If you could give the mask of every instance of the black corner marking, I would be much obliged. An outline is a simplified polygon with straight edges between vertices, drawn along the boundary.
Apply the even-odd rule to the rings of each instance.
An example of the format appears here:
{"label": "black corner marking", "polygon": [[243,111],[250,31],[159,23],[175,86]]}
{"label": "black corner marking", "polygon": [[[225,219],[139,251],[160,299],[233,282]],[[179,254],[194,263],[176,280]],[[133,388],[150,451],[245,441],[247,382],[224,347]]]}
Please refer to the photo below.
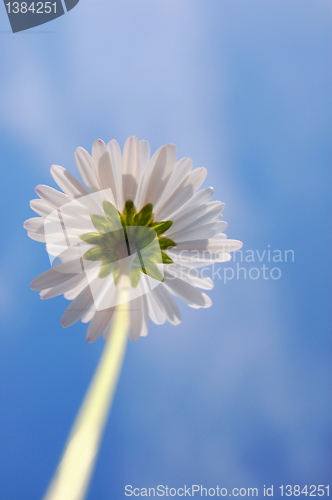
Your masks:
{"label": "black corner marking", "polygon": [[66,7],[67,11],[69,11],[75,7],[79,2],[79,0],[64,0],[65,2]]}
{"label": "black corner marking", "polygon": [[[16,33],[22,31],[44,24],[57,18],[65,14],[65,11],[61,0],[43,1],[34,0],[20,1],[3,0],[4,4],[13,33]],[[65,6],[68,12],[69,11],[74,8],[79,2],[79,0],[64,0]]]}

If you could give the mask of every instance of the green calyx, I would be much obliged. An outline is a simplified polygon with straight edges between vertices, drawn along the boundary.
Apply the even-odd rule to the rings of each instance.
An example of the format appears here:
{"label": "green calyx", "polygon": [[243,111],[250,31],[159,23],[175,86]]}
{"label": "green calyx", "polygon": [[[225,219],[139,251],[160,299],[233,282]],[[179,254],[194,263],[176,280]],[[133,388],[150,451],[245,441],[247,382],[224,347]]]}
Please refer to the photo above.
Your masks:
{"label": "green calyx", "polygon": [[138,213],[133,202],[129,200],[126,202],[122,215],[114,205],[107,201],[103,201],[103,209],[105,216],[97,215],[92,215],[91,220],[97,231],[84,234],[80,236],[81,240],[93,246],[82,257],[87,260],[103,262],[98,276],[103,279],[112,273],[116,285],[120,275],[122,260],[132,254],[138,254],[131,264],[130,273],[131,284],[134,289],[138,284],[142,273],[162,282],[163,278],[156,264],[170,264],[174,262],[164,251],[177,245],[174,241],[162,235],[171,227],[173,221],[166,221],[158,222],[154,221],[153,208],[152,204],[147,204]]}

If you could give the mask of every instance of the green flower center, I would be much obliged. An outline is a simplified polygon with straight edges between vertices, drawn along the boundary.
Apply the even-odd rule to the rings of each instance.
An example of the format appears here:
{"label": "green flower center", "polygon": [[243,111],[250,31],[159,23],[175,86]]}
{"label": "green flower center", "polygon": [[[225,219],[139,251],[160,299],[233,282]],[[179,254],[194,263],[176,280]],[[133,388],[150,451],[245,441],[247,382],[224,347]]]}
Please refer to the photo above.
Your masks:
{"label": "green flower center", "polygon": [[133,256],[130,268],[130,275],[131,285],[135,288],[138,284],[143,273],[159,281],[163,281],[163,277],[156,264],[169,264],[173,263],[172,259],[167,255],[166,250],[176,246],[176,242],[162,235],[172,226],[172,221],[166,221],[158,222],[154,221],[153,208],[152,204],[145,205],[138,213],[133,202],[129,200],[126,202],[122,215],[114,205],[107,201],[103,202],[104,216],[98,215],[92,215],[91,220],[97,232],[84,233],[79,238],[94,247],[84,253],[83,258],[90,261],[101,261],[99,277],[104,278],[112,273],[116,285],[120,275],[123,259]]}

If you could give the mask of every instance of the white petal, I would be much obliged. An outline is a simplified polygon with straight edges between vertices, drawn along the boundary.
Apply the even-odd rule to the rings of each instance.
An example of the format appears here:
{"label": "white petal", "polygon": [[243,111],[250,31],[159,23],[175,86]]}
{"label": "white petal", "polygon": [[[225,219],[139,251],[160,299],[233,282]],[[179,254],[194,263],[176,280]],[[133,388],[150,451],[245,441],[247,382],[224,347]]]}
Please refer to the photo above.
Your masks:
{"label": "white petal", "polygon": [[[221,221],[222,219],[222,215],[220,215],[221,212],[224,208],[225,206],[226,205],[220,202],[210,202],[206,204],[207,209],[205,213],[203,214],[190,224],[190,228],[194,225],[200,226],[212,222],[217,221]],[[188,226],[185,228],[188,229]]]}
{"label": "white petal", "polygon": [[177,304],[168,291],[164,285],[165,284],[159,284],[154,290],[154,291],[158,298],[160,303],[162,306],[167,319],[172,325],[177,325],[181,323],[181,314]]}
{"label": "white petal", "polygon": [[231,260],[232,256],[228,253],[220,253],[213,256],[203,257],[199,258],[195,255],[191,255],[189,254],[185,256],[184,255],[172,253],[168,251],[169,256],[172,258],[173,262],[180,266],[195,269],[193,268],[205,267],[210,265],[214,263],[223,263]]}
{"label": "white petal", "polygon": [[64,168],[58,165],[52,165],[50,171],[52,176],[55,181],[65,194],[67,194],[71,199],[75,199],[84,196],[88,195],[87,191],[81,183],[68,171]]}
{"label": "white petal", "polygon": [[190,267],[201,267],[201,265],[208,265],[217,262],[225,262],[231,259],[229,252],[235,251],[242,247],[242,242],[220,237],[223,235],[219,235],[213,239],[185,241],[180,243],[175,247],[167,251],[172,260],[179,265]]}
{"label": "white petal", "polygon": [[78,273],[66,273],[58,271],[56,266],[46,271],[38,276],[31,282],[30,287],[33,290],[38,290],[38,291],[54,287],[74,277]]}
{"label": "white petal", "polygon": [[110,152],[106,145],[102,140],[99,139],[93,143],[92,156],[95,164],[97,175],[99,180],[99,184],[103,190],[109,189],[109,187],[112,191],[115,203],[117,206],[118,200],[117,186],[116,179],[118,172],[114,168],[111,162]]}
{"label": "white petal", "polygon": [[45,234],[43,233],[37,232],[28,232],[27,234],[29,238],[33,239],[32,240],[44,243],[46,242]]}
{"label": "white petal", "polygon": [[111,307],[116,303],[117,297],[117,288],[114,283],[113,274],[104,279],[97,278],[97,287],[94,286],[93,289],[96,305],[99,310]]}
{"label": "white petal", "polygon": [[44,217],[35,217],[29,219],[25,221],[23,225],[26,230],[32,232],[39,232],[44,233],[44,221],[45,221]]}
{"label": "white petal", "polygon": [[184,185],[184,182],[187,178],[192,168],[192,160],[188,158],[183,158],[177,162],[176,162],[168,182],[164,190],[159,199],[154,206],[154,211],[157,215],[164,209],[165,205],[169,202],[169,198],[180,188]]}
{"label": "white petal", "polygon": [[137,137],[131,136],[126,140],[123,151],[123,169],[122,173],[123,193],[123,197],[124,201],[131,200],[133,201],[135,198],[137,187],[138,181],[140,177],[140,157],[139,142]]}
{"label": "white petal", "polygon": [[141,331],[140,336],[143,337],[147,336],[148,332],[149,322],[149,314],[147,301],[146,296],[145,294],[141,296],[142,298],[142,303],[143,319]]}
{"label": "white petal", "polygon": [[213,222],[208,224],[200,225],[198,223],[192,227],[188,229],[183,230],[173,234],[173,238],[179,245],[183,241],[198,240],[212,238],[217,235],[223,231],[227,228],[227,223],[223,221]]}
{"label": "white petal", "polygon": [[[161,153],[162,150],[166,148],[166,146],[162,146],[155,152],[148,162],[145,169],[142,173],[139,183],[134,203],[138,211],[143,207],[147,189],[151,174],[155,165],[156,161]],[[166,153],[164,151],[164,158]]]}
{"label": "white petal", "polygon": [[95,169],[94,163],[92,158],[84,148],[78,147],[75,152],[75,160],[77,168],[83,181],[91,193],[95,192],[100,190],[100,188],[96,174]]}
{"label": "white petal", "polygon": [[82,316],[81,318],[81,322],[86,323],[90,322],[93,318],[96,312],[96,308],[94,303],[92,302],[88,309],[86,311]]}
{"label": "white petal", "polygon": [[[67,203],[60,208],[62,215],[74,218],[76,220],[80,219],[91,222],[90,214],[104,215],[104,213],[100,207],[100,201],[103,201],[106,197],[104,193],[100,191],[94,193],[71,201]],[[47,220],[56,220],[57,214],[51,213]]]}
{"label": "white petal", "polygon": [[71,212],[66,206],[64,209],[61,209],[61,218],[59,218],[59,214],[56,212],[52,213],[47,219],[46,217],[45,227],[50,222],[50,230],[58,231],[59,230],[65,230],[71,234],[77,234],[79,235],[85,232],[95,232],[96,230],[89,216],[84,218],[80,216],[79,208],[77,208]]}
{"label": "white petal", "polygon": [[89,326],[86,334],[86,338],[88,342],[93,342],[99,338],[102,334],[109,324],[112,318],[115,308],[111,308],[96,312]]}
{"label": "white petal", "polygon": [[207,290],[211,290],[214,286],[214,284],[211,278],[207,277],[196,269],[194,268],[188,268],[184,266],[181,266],[173,264],[166,266],[165,271],[165,280],[167,281],[172,279],[175,277],[179,278],[187,282],[196,287]]}
{"label": "white petal", "polygon": [[191,307],[198,308],[206,308],[212,306],[212,301],[206,294],[199,291],[195,287],[184,281],[178,278],[168,279],[165,278],[165,285],[170,289],[173,294],[180,298]]}
{"label": "white petal", "polygon": [[148,203],[152,203],[154,205],[161,195],[168,181],[175,163],[176,153],[176,147],[172,144],[168,144],[163,146],[157,150],[148,163],[143,173],[137,193],[136,202],[136,208],[139,210]]}
{"label": "white petal", "polygon": [[102,139],[98,139],[93,142],[92,149],[92,158],[96,168],[100,159],[105,153],[106,152],[108,153],[107,147],[103,140]]}
{"label": "white petal", "polygon": [[70,326],[79,320],[90,308],[93,303],[93,299],[91,291],[89,286],[87,286],[70,304],[65,311],[62,316],[60,323],[65,328]]}
{"label": "white petal", "polygon": [[164,310],[154,290],[151,290],[150,292],[146,294],[147,303],[148,305],[149,315],[152,321],[156,324],[161,325],[159,324],[164,324],[166,320],[166,316],[165,315]]}
{"label": "white petal", "polygon": [[187,267],[195,268],[205,265],[209,265],[216,262],[225,262],[231,259],[230,251],[235,251],[242,247],[242,243],[235,240],[228,240],[226,237],[222,238],[223,234],[221,234],[210,240],[202,240],[181,242],[174,248],[167,251],[168,254],[176,264]]}
{"label": "white petal", "polygon": [[117,208],[122,212],[124,204],[123,196],[122,191],[122,159],[121,150],[119,145],[116,140],[111,140],[108,144],[108,148],[110,156],[114,177],[116,187],[117,199]]}
{"label": "white petal", "polygon": [[167,215],[168,219],[174,220],[178,217],[180,217],[197,206],[205,204],[210,201],[211,197],[213,196],[214,190],[211,186],[195,193],[187,202],[180,206],[180,208],[174,212]]}
{"label": "white petal", "polygon": [[141,140],[139,142],[140,166],[141,164],[141,174],[142,174],[150,158],[150,146],[148,142],[149,141]]}
{"label": "white petal", "polygon": [[243,246],[242,242],[237,240],[220,238],[216,238],[208,239],[203,239],[195,241],[184,241],[178,244],[172,251],[178,252],[187,251],[197,251],[201,252],[208,251],[212,253],[223,252],[230,252],[235,251],[239,249]]}
{"label": "white petal", "polygon": [[204,167],[193,170],[183,182],[174,192],[169,198],[163,209],[156,215],[157,220],[161,220],[172,219],[172,214],[175,213],[192,198],[195,193],[199,188],[204,181],[207,173],[206,169]]}
{"label": "white petal", "polygon": [[54,207],[48,204],[48,203],[41,199],[34,199],[30,201],[30,205],[31,209],[37,213],[39,215],[43,217],[47,217],[54,209]]}
{"label": "white petal", "polygon": [[190,210],[184,212],[181,216],[177,216],[173,223],[171,227],[166,233],[167,237],[172,239],[172,235],[178,231],[189,228],[198,221],[201,223],[208,223],[218,219],[220,213],[226,205],[220,202],[216,201],[203,204],[196,206],[192,206]]}
{"label": "white petal", "polygon": [[69,300],[73,300],[81,293],[84,288],[86,288],[87,284],[84,279],[79,283],[79,284],[68,291],[64,294],[65,299]]}
{"label": "white petal", "polygon": [[40,293],[40,299],[49,299],[64,294],[69,291],[81,284],[83,290],[88,284],[87,279],[83,273],[75,276],[67,281],[63,282],[56,286],[51,288],[42,290]]}
{"label": "white petal", "polygon": [[62,206],[69,202],[70,202],[70,198],[65,194],[58,191],[51,187],[44,185],[40,185],[35,188],[35,190],[39,197],[54,208],[57,209]]}
{"label": "white petal", "polygon": [[130,327],[128,335],[131,340],[135,341],[141,336],[146,336],[148,328],[148,323],[147,306],[145,303],[146,297],[142,296],[135,299],[131,300],[129,304],[130,310]]}

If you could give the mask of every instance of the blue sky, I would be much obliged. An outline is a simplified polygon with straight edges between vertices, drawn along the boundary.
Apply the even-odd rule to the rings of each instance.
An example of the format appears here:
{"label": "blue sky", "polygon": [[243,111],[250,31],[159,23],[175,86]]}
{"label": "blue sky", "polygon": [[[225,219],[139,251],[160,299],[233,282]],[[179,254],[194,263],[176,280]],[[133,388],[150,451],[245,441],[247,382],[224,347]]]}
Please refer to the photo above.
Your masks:
{"label": "blue sky", "polygon": [[[41,498],[53,473],[77,411],[104,345],[101,340],[91,345],[85,341],[86,326],[79,323],[64,331],[58,322],[67,303],[63,297],[42,302],[29,288],[30,281],[50,265],[43,245],[28,239],[21,224],[33,214],[28,206],[37,184],[54,185],[49,172],[50,164],[60,164],[75,173],[73,154],[78,145],[89,150],[95,138],[117,139],[122,146],[129,134],[149,140],[153,150],[170,141],[178,146],[178,156],[193,157],[194,166],[209,168],[205,185],[215,186],[214,199],[227,203],[224,216],[229,225],[226,235],[244,241],[244,250],[294,250],[294,262],[243,262],[243,268],[279,267],[281,279],[215,279],[212,309],[195,310],[180,305],[184,321],[178,327],[150,325],[149,337],[130,343],[88,497],[92,500],[124,499],[124,486],[151,487],[161,484],[178,487],[184,484],[203,484],[208,487],[259,487],[274,484],[328,484],[331,469],[330,442],[331,433],[330,250],[331,83],[331,9],[328,1],[200,0],[98,1],[82,0],[74,10],[51,23],[24,33],[10,34],[4,8],[0,18],[1,68],[1,144],[2,170],[1,199],[3,240],[0,266],[1,330],[0,343],[1,436],[0,499],[9,500]],[[236,270],[236,262],[223,266]]]}

